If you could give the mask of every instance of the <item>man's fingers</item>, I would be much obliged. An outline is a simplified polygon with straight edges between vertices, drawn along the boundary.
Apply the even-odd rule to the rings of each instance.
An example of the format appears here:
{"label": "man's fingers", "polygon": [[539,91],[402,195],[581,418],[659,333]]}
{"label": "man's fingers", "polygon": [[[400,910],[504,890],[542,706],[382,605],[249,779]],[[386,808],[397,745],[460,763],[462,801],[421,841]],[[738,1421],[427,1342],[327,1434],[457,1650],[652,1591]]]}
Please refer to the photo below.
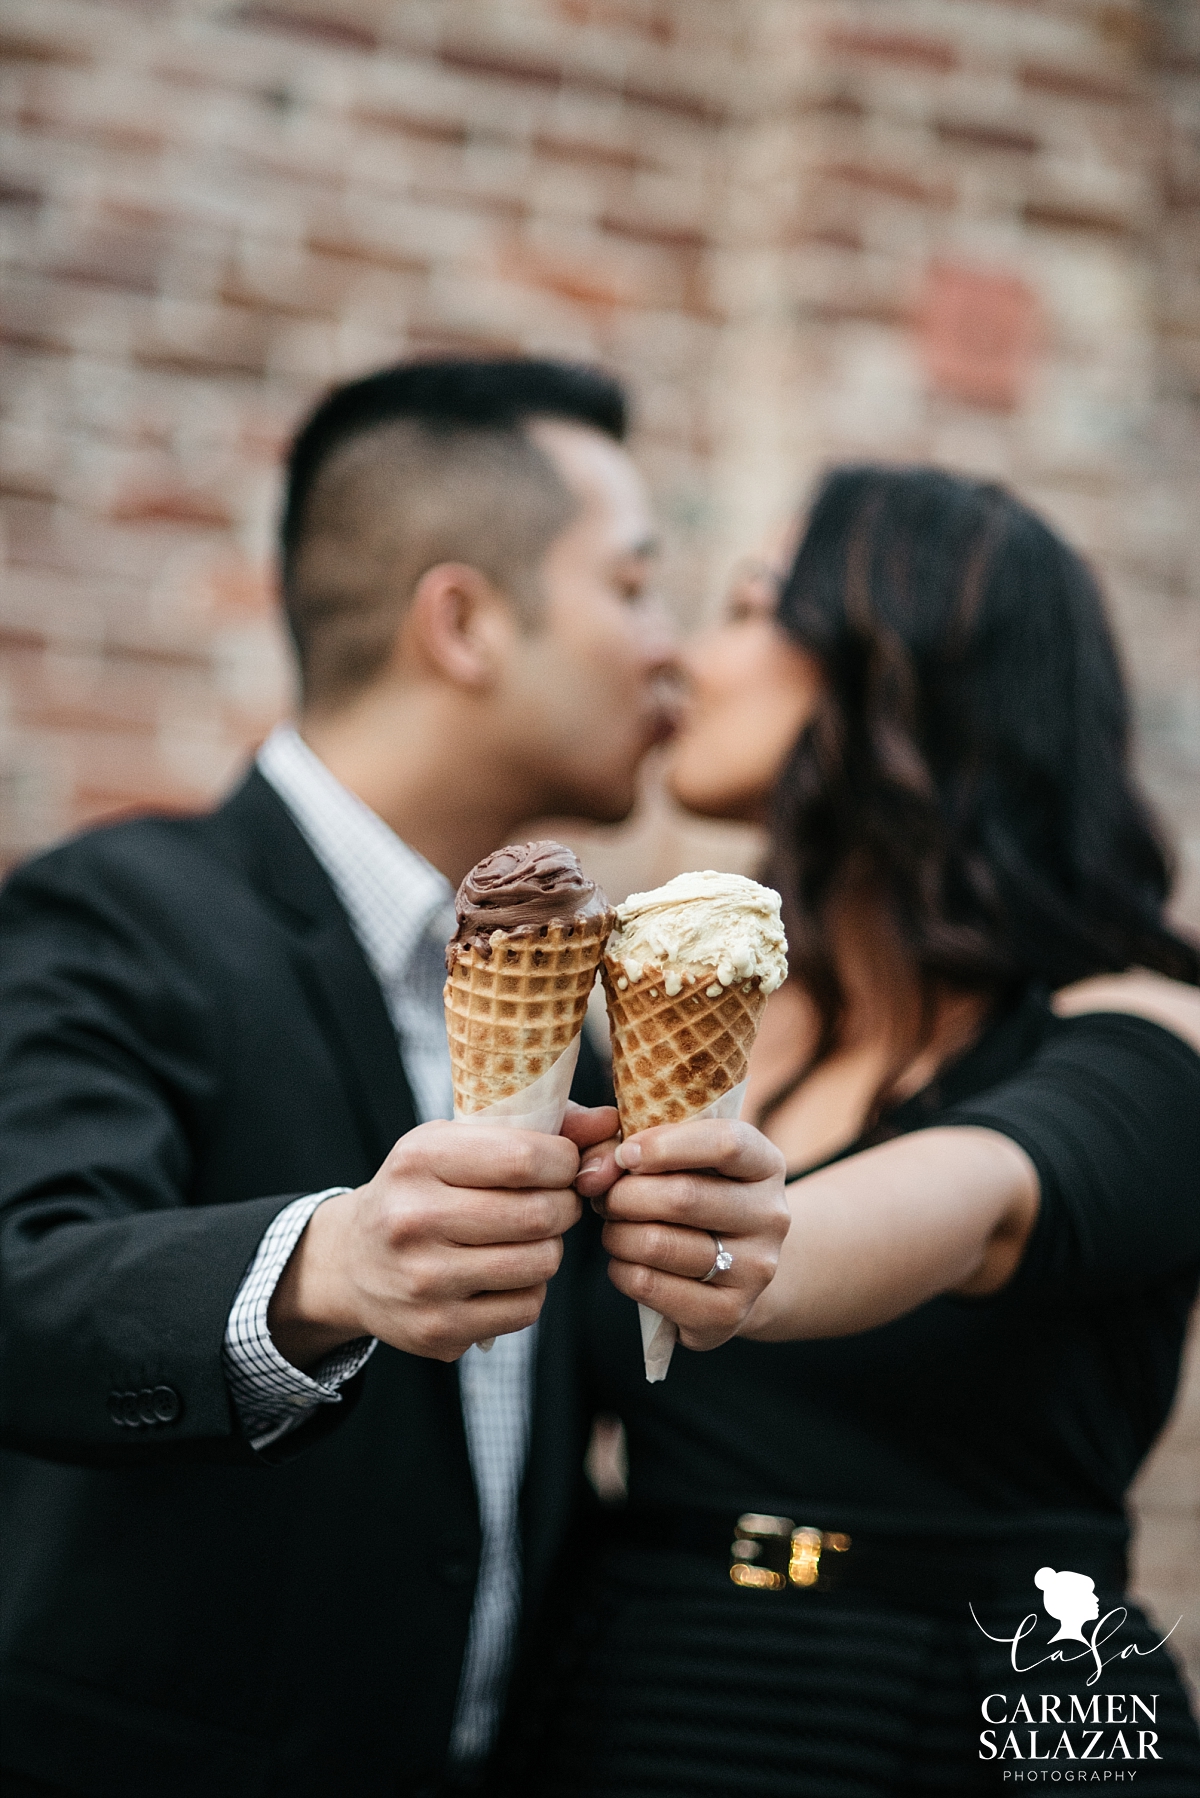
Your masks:
{"label": "man's fingers", "polygon": [[619,1124],[616,1108],[611,1106],[588,1108],[569,1102],[561,1130],[561,1134],[582,1150],[590,1148],[594,1145],[618,1140]]}
{"label": "man's fingers", "polygon": [[697,1119],[686,1122],[652,1127],[631,1137],[617,1152],[618,1165],[641,1174],[658,1174],[678,1170],[709,1169],[729,1179],[752,1182],[783,1174],[785,1166],[781,1151],[749,1123],[731,1119]]}
{"label": "man's fingers", "polygon": [[473,1343],[524,1330],[538,1320],[547,1290],[545,1283],[508,1292],[483,1294],[425,1310],[416,1320],[397,1312],[395,1330],[386,1311],[378,1320],[374,1333],[384,1341],[413,1354],[449,1362],[459,1359]]}
{"label": "man's fingers", "polygon": [[432,1188],[428,1214],[406,1209],[396,1220],[397,1247],[405,1236],[422,1232],[450,1245],[479,1246],[532,1243],[545,1238],[560,1237],[577,1222],[581,1213],[580,1199],[571,1187],[556,1191],[533,1191],[520,1193],[495,1189]]}
{"label": "man's fingers", "polygon": [[538,1319],[546,1297],[547,1286],[543,1283],[532,1287],[505,1293],[483,1293],[466,1300],[461,1309],[469,1324],[470,1342],[484,1341],[488,1338],[507,1334],[527,1328]]}
{"label": "man's fingers", "polygon": [[418,1298],[468,1300],[481,1296],[502,1294],[548,1283],[558,1271],[564,1247],[560,1236],[534,1243],[463,1248],[452,1251],[445,1259],[438,1258],[436,1275],[432,1273],[430,1291],[414,1293]]}
{"label": "man's fingers", "polygon": [[560,1189],[571,1185],[579,1168],[579,1149],[565,1137],[488,1125],[438,1121],[419,1126],[398,1141],[384,1164],[389,1173],[408,1180],[428,1174],[445,1185],[476,1188]]}
{"label": "man's fingers", "polygon": [[576,1181],[576,1190],[589,1200],[599,1199],[624,1173],[615,1161],[615,1151],[619,1144],[619,1138],[611,1138],[584,1151],[579,1172]]}

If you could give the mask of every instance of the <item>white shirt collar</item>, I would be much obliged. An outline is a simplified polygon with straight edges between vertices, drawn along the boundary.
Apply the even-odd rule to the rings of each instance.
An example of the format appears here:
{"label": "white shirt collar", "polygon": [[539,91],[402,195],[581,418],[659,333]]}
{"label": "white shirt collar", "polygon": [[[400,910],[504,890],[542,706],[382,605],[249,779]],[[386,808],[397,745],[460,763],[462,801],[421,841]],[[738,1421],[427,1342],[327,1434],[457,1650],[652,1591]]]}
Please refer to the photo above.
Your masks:
{"label": "white shirt collar", "polygon": [[257,768],[282,799],[334,885],[376,976],[385,987],[401,982],[418,944],[436,926],[444,941],[454,932],[453,891],[449,881],[333,775],[292,726],[284,723],[271,733],[257,755]]}

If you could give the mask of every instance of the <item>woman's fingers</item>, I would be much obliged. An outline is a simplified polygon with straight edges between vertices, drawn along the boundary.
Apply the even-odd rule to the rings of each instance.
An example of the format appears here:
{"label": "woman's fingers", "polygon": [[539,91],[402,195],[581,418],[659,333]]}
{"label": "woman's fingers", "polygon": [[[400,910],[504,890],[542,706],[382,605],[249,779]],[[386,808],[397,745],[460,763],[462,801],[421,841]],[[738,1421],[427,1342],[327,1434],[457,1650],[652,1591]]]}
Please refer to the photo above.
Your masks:
{"label": "woman's fingers", "polygon": [[616,1288],[630,1298],[647,1305],[675,1323],[683,1346],[695,1350],[709,1350],[720,1346],[734,1335],[771,1275],[769,1269],[747,1282],[748,1265],[739,1270],[740,1277],[735,1278],[735,1269],[706,1285],[696,1278],[681,1277],[639,1264],[610,1260],[609,1277]]}
{"label": "woman's fingers", "polygon": [[[771,1280],[790,1221],[783,1156],[751,1126],[729,1121],[706,1120],[644,1132],[619,1151],[621,1161],[633,1160],[638,1166],[615,1182],[603,1200],[604,1244],[611,1257],[609,1275],[617,1289],[675,1321],[685,1346],[696,1349],[715,1348],[735,1333]],[[733,1260],[707,1280],[717,1255],[715,1236]]]}
{"label": "woman's fingers", "polygon": [[[661,1223],[633,1224],[608,1222],[605,1226],[602,1239],[605,1250],[618,1261],[640,1265],[693,1280],[702,1280],[712,1269],[717,1253],[713,1233],[703,1230],[680,1228]],[[732,1252],[735,1238],[722,1239],[722,1244]]]}
{"label": "woman's fingers", "polygon": [[641,1224],[606,1223],[602,1241],[614,1263],[703,1284],[717,1259],[716,1237],[732,1261],[726,1270],[717,1270],[703,1290],[744,1290],[747,1305],[752,1304],[773,1276],[784,1234],[771,1216],[763,1228],[752,1233],[683,1229],[657,1222]]}
{"label": "woman's fingers", "polygon": [[615,1158],[622,1169],[642,1175],[657,1174],[689,1169],[710,1170],[736,1181],[757,1181],[785,1171],[783,1155],[762,1133],[749,1124],[735,1119],[696,1119],[681,1123],[657,1126],[634,1135],[618,1147]]}
{"label": "woman's fingers", "polygon": [[[636,1171],[640,1178],[692,1169],[719,1174],[734,1182],[750,1182],[783,1177],[785,1166],[781,1152],[754,1128],[736,1120],[707,1119],[654,1127],[619,1143],[615,1140],[599,1142],[584,1151],[576,1186],[582,1197],[593,1201],[595,1209],[609,1215],[607,1205],[599,1203],[624,1173]],[[717,1227],[699,1218],[692,1220],[702,1227]]]}
{"label": "woman's fingers", "polygon": [[[781,1152],[753,1127],[736,1120],[706,1119],[648,1129],[621,1143],[598,1141],[584,1152],[575,1187],[607,1220],[602,1240],[611,1257],[609,1275],[619,1290],[677,1323],[685,1347],[713,1349],[733,1335],[772,1278],[791,1215],[784,1193],[785,1165]],[[706,1280],[718,1255],[714,1236],[732,1256],[732,1265]]]}
{"label": "woman's fingers", "polygon": [[707,1172],[625,1176],[617,1181],[605,1196],[603,1214],[610,1221],[632,1223],[658,1222],[734,1236],[761,1233],[775,1234],[781,1243],[790,1222],[781,1169],[778,1174],[756,1181],[726,1180]]}

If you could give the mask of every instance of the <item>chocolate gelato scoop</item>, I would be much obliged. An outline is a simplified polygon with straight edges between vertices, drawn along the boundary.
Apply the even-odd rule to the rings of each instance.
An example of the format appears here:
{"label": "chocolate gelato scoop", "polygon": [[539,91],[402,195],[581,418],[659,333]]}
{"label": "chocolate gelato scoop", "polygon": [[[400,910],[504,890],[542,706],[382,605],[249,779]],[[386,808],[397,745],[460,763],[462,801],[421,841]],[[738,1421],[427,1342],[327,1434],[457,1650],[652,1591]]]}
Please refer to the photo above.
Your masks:
{"label": "chocolate gelato scoop", "polygon": [[554,922],[568,924],[577,917],[593,917],[609,909],[605,895],[584,872],[574,852],[552,839],[502,847],[481,861],[465,877],[456,895],[457,930],[447,949],[448,966],[457,947],[470,943],[483,954],[488,952],[491,932],[528,934]]}

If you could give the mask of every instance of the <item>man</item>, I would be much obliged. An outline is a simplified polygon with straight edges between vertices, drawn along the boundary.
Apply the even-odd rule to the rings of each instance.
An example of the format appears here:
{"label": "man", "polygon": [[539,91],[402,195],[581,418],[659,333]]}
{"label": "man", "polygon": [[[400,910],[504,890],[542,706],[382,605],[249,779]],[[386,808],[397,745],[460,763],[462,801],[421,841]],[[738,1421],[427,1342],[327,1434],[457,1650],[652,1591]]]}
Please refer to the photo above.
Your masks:
{"label": "man", "polygon": [[[569,1301],[577,1200],[578,1148],[611,1132],[612,1112],[573,1113],[561,1138],[453,1125],[439,994],[455,884],[473,863],[535,814],[620,819],[632,805],[638,761],[667,727],[658,688],[672,645],[647,592],[652,533],[640,482],[623,449],[624,401],[605,376],[544,362],[404,366],[342,389],[318,409],[294,445],[283,531],[283,594],[302,679],[301,729],[275,732],[239,790],[210,816],[122,824],[72,842],[20,871],[0,900],[0,1205],[3,1209],[6,1610],[1,1637],[6,1791],[139,1798],[419,1794],[473,1781],[494,1736],[521,1594],[536,1603],[571,1510],[585,1418],[571,1378]],[[691,1322],[711,1303],[716,1340],[766,1279],[746,1255],[745,1291],[690,1287]]]}

